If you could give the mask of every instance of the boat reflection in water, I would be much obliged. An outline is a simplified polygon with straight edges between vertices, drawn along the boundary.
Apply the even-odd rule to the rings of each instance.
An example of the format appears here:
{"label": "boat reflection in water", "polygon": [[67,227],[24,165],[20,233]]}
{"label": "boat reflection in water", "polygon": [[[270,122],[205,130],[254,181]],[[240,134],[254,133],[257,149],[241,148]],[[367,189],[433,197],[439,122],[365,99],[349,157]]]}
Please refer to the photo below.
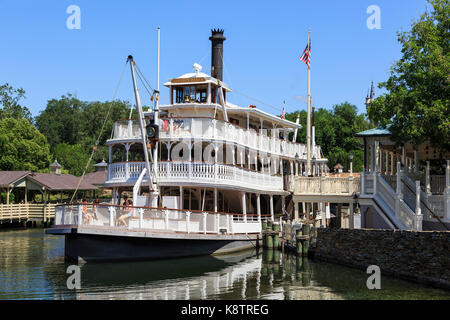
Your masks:
{"label": "boat reflection in water", "polygon": [[251,250],[227,255],[143,262],[117,263],[98,263],[86,264],[81,267],[82,289],[77,291],[75,298],[80,300],[99,299],[157,300],[244,299],[339,299],[341,298],[326,287],[314,285],[311,269],[308,259],[285,254],[279,251],[266,250],[262,251]]}
{"label": "boat reflection in water", "polygon": [[254,278],[259,274],[262,266],[262,259],[256,250],[250,250],[227,255],[213,256],[205,256],[179,259],[157,260],[145,262],[99,263],[86,264],[81,267],[82,289],[78,291],[76,299],[87,299],[172,300],[178,300],[222,298],[224,294],[235,295],[236,286],[245,287],[246,277],[254,273]]}

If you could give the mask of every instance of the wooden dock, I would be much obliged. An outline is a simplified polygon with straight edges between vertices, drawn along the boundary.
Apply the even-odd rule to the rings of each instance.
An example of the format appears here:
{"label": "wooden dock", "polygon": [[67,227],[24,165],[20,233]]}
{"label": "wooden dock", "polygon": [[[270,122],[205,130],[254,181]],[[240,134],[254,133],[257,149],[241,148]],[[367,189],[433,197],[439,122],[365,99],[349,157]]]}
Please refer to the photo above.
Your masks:
{"label": "wooden dock", "polygon": [[32,204],[29,203],[25,204],[0,204],[0,224],[9,223],[19,222],[37,221],[47,223],[54,219],[55,213],[55,205],[51,204]]}

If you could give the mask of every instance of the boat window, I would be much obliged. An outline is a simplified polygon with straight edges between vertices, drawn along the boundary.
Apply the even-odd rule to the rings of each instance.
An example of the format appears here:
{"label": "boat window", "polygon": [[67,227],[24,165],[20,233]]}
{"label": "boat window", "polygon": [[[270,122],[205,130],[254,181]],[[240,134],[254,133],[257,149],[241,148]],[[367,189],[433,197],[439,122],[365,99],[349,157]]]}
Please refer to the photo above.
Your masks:
{"label": "boat window", "polygon": [[194,102],[195,100],[195,87],[185,87],[185,91],[184,102]]}
{"label": "boat window", "polygon": [[175,89],[176,91],[176,98],[175,103],[193,103],[191,102],[200,103],[206,103],[207,101],[207,91],[206,87],[201,87],[190,86],[186,87],[179,87]]}
{"label": "boat window", "polygon": [[207,91],[206,89],[198,88],[196,94],[196,102],[202,103],[206,103],[207,101]]}
{"label": "boat window", "polygon": [[181,88],[177,87],[176,90],[176,103],[182,103],[183,101],[183,88]]}

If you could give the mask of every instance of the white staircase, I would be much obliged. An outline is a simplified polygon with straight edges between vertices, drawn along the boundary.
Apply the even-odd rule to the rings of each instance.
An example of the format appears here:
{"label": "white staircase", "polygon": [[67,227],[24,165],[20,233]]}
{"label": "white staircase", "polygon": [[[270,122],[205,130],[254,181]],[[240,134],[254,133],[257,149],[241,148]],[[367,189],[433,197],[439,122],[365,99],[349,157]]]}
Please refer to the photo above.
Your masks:
{"label": "white staircase", "polygon": [[402,179],[403,173],[400,167],[400,163],[397,164],[396,187],[395,191],[379,172],[365,173],[361,173],[361,198],[372,199],[372,206],[383,220],[392,228],[404,230],[422,230],[422,223],[423,217],[420,209],[416,209],[416,205],[412,207],[412,202],[420,204],[420,197],[413,193],[412,195],[415,201],[411,201],[411,193],[405,202],[402,185]]}

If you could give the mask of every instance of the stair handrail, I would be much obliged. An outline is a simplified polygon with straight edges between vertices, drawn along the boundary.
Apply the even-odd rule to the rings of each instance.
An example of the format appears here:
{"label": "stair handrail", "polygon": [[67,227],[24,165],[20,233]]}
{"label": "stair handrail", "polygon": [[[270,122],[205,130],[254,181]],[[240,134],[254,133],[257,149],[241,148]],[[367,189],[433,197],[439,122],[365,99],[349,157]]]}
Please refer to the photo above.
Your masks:
{"label": "stair handrail", "polygon": [[[431,213],[432,217],[438,220],[438,222],[442,224],[446,230],[450,231],[449,227],[434,213],[434,211],[429,208],[427,204],[423,201],[423,197],[420,197],[420,201],[427,211],[427,212]],[[415,192],[404,179],[401,179],[402,183],[412,192],[415,194]],[[409,178],[408,176],[407,178]]]}

